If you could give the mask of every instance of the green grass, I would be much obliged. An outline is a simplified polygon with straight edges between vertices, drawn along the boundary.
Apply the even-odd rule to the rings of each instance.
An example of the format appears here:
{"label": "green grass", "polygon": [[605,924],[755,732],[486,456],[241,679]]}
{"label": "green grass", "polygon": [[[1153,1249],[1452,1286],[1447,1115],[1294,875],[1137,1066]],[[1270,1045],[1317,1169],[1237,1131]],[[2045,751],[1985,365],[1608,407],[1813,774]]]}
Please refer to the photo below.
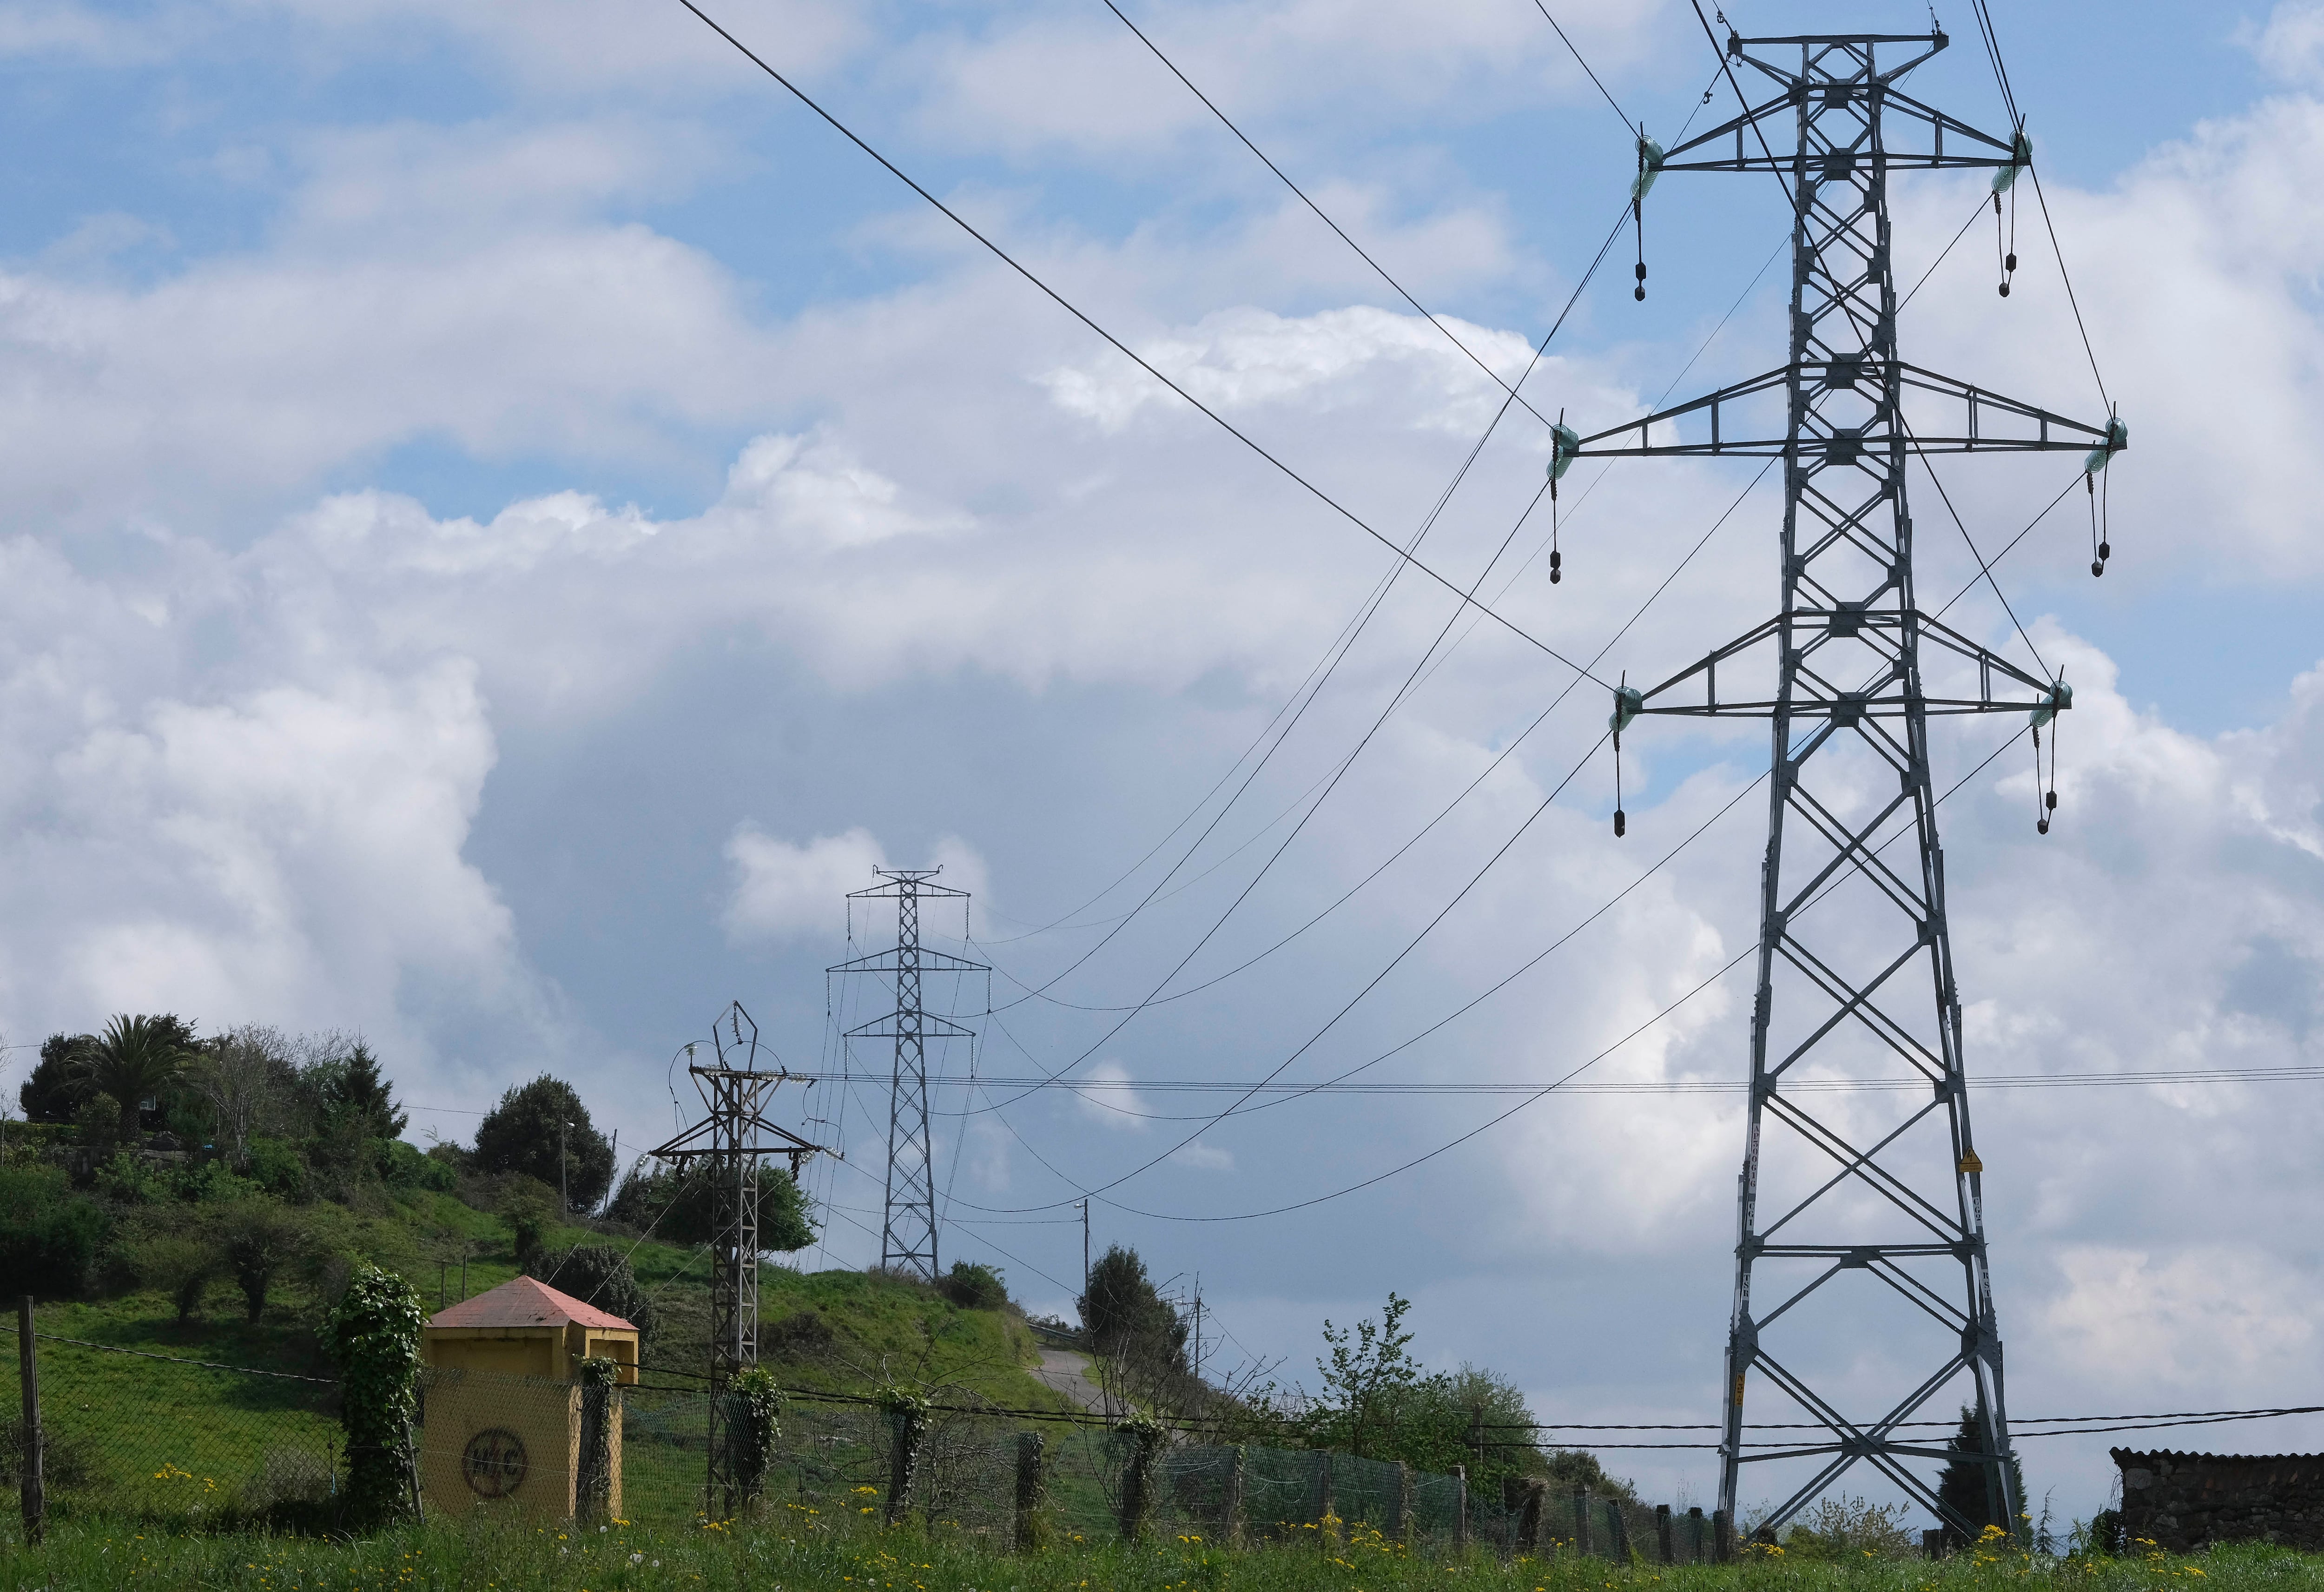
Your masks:
{"label": "green grass", "polygon": [[1492,1592],[1980,1592],[2032,1582],[2082,1592],[2144,1592],[2196,1582],[2210,1592],[2300,1592],[2324,1586],[2324,1560],[2260,1546],[2228,1548],[2186,1559],[2059,1561],[2001,1554],[1942,1562],[1874,1560],[1834,1565],[1766,1560],[1732,1567],[1665,1568],[1559,1556],[1500,1562],[1479,1552],[1458,1558],[1410,1555],[1380,1540],[1233,1550],[1191,1538],[1058,1548],[1019,1558],[956,1533],[879,1527],[790,1510],[756,1529],[615,1525],[605,1531],[514,1526],[488,1522],[407,1529],[355,1543],[241,1535],[170,1535],[86,1523],[62,1524],[37,1549],[0,1534],[0,1592],[67,1592],[145,1586],[255,1592],[624,1592],[644,1588],[747,1588],[758,1592],[1390,1592],[1451,1586]]}
{"label": "green grass", "polygon": [[[206,1370],[46,1341],[40,1346],[45,1421],[51,1435],[54,1507],[65,1518],[93,1512],[187,1522],[261,1496],[263,1476],[330,1466],[341,1442],[330,1389],[312,1384]],[[862,1394],[890,1378],[933,1389],[940,1403],[985,1399],[1004,1407],[1061,1412],[1071,1404],[1029,1375],[1038,1348],[1018,1312],[961,1310],[924,1286],[842,1270],[807,1275],[769,1265],[761,1270],[761,1318],[767,1324],[811,1315],[824,1325],[808,1351],[769,1364],[788,1385]],[[245,1321],[240,1295],[224,1282],[214,1284],[198,1319],[180,1328],[169,1302],[151,1290],[40,1307],[41,1332],[152,1354],[328,1378],[337,1371],[316,1346],[319,1306],[310,1280],[284,1276],[258,1324]],[[407,1192],[372,1215],[324,1212],[346,1248],[401,1272],[436,1309],[439,1256],[468,1254],[467,1291],[477,1293],[519,1275],[505,1223],[445,1193]],[[707,1262],[699,1251],[650,1241],[639,1244],[569,1227],[549,1235],[551,1247],[579,1240],[620,1244],[662,1316],[659,1332],[646,1347],[647,1364],[694,1374],[706,1370]],[[633,1443],[623,1466],[630,1509],[641,1518],[690,1519],[698,1504],[704,1459],[696,1446]],[[686,1396],[640,1392],[634,1404],[683,1403]],[[648,1376],[676,1388],[699,1385],[687,1376]],[[457,1261],[446,1282],[456,1299]]]}

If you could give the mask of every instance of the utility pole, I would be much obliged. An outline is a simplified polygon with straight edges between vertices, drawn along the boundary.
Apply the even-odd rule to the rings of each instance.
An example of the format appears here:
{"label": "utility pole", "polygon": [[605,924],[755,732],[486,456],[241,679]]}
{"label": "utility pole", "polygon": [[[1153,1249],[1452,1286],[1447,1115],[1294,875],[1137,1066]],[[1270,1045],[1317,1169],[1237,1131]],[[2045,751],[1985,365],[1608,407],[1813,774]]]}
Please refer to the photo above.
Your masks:
{"label": "utility pole", "polygon": [[874,870],[885,883],[850,895],[850,899],[893,899],[898,905],[898,937],[894,948],[835,965],[831,974],[888,973],[893,975],[897,1003],[891,1012],[847,1032],[846,1038],[885,1037],[894,1042],[888,1164],[883,1219],[881,1265],[934,1281],[938,1275],[938,1229],[927,1101],[926,1041],[930,1037],[973,1038],[973,1031],[925,1009],[922,983],[925,972],[989,973],[989,966],[925,947],[920,943],[920,903],[924,897],[962,901],[964,935],[967,892],[932,883],[941,870]]}
{"label": "utility pole", "polygon": [[731,1519],[742,1502],[743,1477],[737,1475],[728,1440],[725,1391],[737,1373],[757,1364],[759,1174],[762,1160],[776,1154],[787,1157],[795,1180],[800,1162],[822,1149],[764,1118],[771,1094],[789,1074],[759,1068],[759,1028],[737,1001],[713,1023],[715,1065],[695,1064],[696,1044],[685,1045],[690,1076],[707,1109],[704,1119],[650,1154],[691,1175],[706,1176],[712,1192],[713,1264],[706,1506]]}
{"label": "utility pole", "polygon": [[1090,1287],[1091,1272],[1090,1201],[1086,1196],[1079,1201],[1081,1210],[1084,1242],[1084,1298],[1087,1297]]}
{"label": "utility pole", "polygon": [[[1917,608],[1905,474],[1909,455],[2079,451],[2090,482],[2127,443],[2120,419],[2091,427],[1904,363],[1898,353],[1887,178],[1894,170],[1992,169],[1997,198],[2032,160],[2022,127],[1995,138],[1904,95],[1900,80],[1948,43],[1938,32],[1726,40],[1729,74],[1755,71],[1775,85],[1767,101],[1666,152],[1641,136],[1638,194],[1666,170],[1748,172],[1782,181],[1794,217],[1787,362],[1775,371],[1585,438],[1565,431],[1554,443],[1553,475],[1584,456],[1772,456],[1784,462],[1779,613],[1657,686],[1615,691],[1615,739],[1639,714],[1770,718],[1773,759],[1733,1298],[1726,1359],[1719,1505],[1732,1521],[1744,1464],[1810,1462],[1765,1522],[1777,1528],[1861,1459],[1957,1532],[1978,1533],[1920,1473],[1953,1457],[1983,1464],[1990,1520],[2011,1520],[2014,1473],[1983,1219],[1981,1172],[1971,1136],[1926,725],[1932,714],[2023,713],[2038,729],[2071,704],[2064,681],[2037,678]],[[1949,1457],[1941,1441],[1905,1435],[1905,1422],[1960,1398],[1978,1413],[1980,1453]],[[1779,1449],[1744,1452],[1743,1397],[1755,1373],[1784,1401],[1772,1419],[1808,1428]],[[1791,1093],[1794,1082],[1813,1077],[1871,1078],[1914,1086],[1874,1094]],[[1893,1385],[1869,1387],[1851,1356],[1870,1342],[1896,1367]],[[1905,1000],[1917,967],[1925,995]]]}
{"label": "utility pole", "polygon": [[1193,1300],[1194,1338],[1194,1368],[1195,1379],[1199,1383],[1202,1379],[1203,1353],[1202,1341],[1202,1322],[1203,1304],[1199,1274],[1195,1276]]}
{"label": "utility pole", "polygon": [[561,1118],[558,1127],[560,1217],[568,1219],[570,1212],[567,1146],[567,1134],[570,1124]]}

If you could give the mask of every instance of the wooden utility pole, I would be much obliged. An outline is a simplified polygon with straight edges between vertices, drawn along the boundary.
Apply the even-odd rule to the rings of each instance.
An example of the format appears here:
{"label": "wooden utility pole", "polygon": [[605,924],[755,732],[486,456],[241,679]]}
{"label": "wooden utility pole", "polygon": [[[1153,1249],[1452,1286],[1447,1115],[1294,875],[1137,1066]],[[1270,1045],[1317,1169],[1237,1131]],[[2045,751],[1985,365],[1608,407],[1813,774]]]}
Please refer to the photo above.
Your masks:
{"label": "wooden utility pole", "polygon": [[22,1400],[22,1509],[25,1540],[28,1544],[40,1544],[44,1533],[43,1436],[40,1412],[32,1297],[29,1294],[20,1297],[18,1327]]}

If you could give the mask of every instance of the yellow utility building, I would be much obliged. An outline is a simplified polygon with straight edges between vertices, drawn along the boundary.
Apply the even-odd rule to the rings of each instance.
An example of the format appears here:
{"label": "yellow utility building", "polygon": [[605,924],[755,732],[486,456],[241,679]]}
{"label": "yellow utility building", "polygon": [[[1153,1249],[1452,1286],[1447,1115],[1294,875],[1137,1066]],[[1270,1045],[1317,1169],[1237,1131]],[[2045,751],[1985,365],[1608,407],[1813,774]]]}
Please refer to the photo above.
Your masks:
{"label": "yellow utility building", "polygon": [[[592,1412],[579,1376],[582,1360],[597,1357],[615,1362],[617,1385],[636,1382],[640,1336],[634,1325],[529,1277],[520,1277],[436,1314],[423,1331],[424,1394],[420,1464],[423,1495],[429,1508],[457,1515],[481,1505],[514,1508],[540,1519],[562,1520],[576,1515]],[[622,1507],[620,1394],[609,1388],[603,1400],[609,1511],[618,1517]]]}

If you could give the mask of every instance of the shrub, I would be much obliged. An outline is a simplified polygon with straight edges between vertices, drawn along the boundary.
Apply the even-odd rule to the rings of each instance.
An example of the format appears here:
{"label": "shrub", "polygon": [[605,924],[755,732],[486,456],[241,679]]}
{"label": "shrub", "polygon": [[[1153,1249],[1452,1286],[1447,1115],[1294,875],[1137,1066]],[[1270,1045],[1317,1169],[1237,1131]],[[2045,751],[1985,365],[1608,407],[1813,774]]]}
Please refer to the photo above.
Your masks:
{"label": "shrub", "polygon": [[457,1178],[454,1166],[400,1139],[377,1140],[383,1179],[392,1186],[449,1192],[456,1189]]}
{"label": "shrub", "polygon": [[423,1309],[416,1292],[401,1278],[367,1264],[356,1266],[329,1321],[328,1344],[342,1370],[342,1421],[347,1438],[348,1475],[346,1502],[350,1523],[360,1530],[383,1525],[409,1513],[413,1482],[409,1456],[410,1425],[416,1413]]}
{"label": "shrub", "polygon": [[0,1168],[0,1276],[10,1278],[9,1290],[49,1298],[77,1295],[83,1290],[109,1229],[109,1217],[95,1201],[72,1193],[61,1171],[36,1165]]}
{"label": "shrub", "polygon": [[999,1310],[1007,1305],[1009,1299],[1002,1274],[987,1265],[955,1261],[938,1286],[945,1298],[964,1309]]}
{"label": "shrub", "polygon": [[215,1235],[203,1229],[207,1223],[180,1206],[164,1206],[152,1212],[138,1212],[116,1252],[138,1284],[157,1290],[171,1300],[179,1326],[186,1325],[198,1311],[208,1287],[225,1265]]}
{"label": "shrub", "polygon": [[310,1196],[307,1166],[293,1145],[278,1137],[253,1136],[248,1144],[247,1178],[267,1192],[291,1203],[302,1203]]}
{"label": "shrub", "polygon": [[248,1321],[255,1324],[263,1316],[272,1280],[306,1248],[307,1229],[292,1212],[270,1196],[255,1195],[221,1209],[218,1219],[219,1239],[225,1260],[244,1296]]}

